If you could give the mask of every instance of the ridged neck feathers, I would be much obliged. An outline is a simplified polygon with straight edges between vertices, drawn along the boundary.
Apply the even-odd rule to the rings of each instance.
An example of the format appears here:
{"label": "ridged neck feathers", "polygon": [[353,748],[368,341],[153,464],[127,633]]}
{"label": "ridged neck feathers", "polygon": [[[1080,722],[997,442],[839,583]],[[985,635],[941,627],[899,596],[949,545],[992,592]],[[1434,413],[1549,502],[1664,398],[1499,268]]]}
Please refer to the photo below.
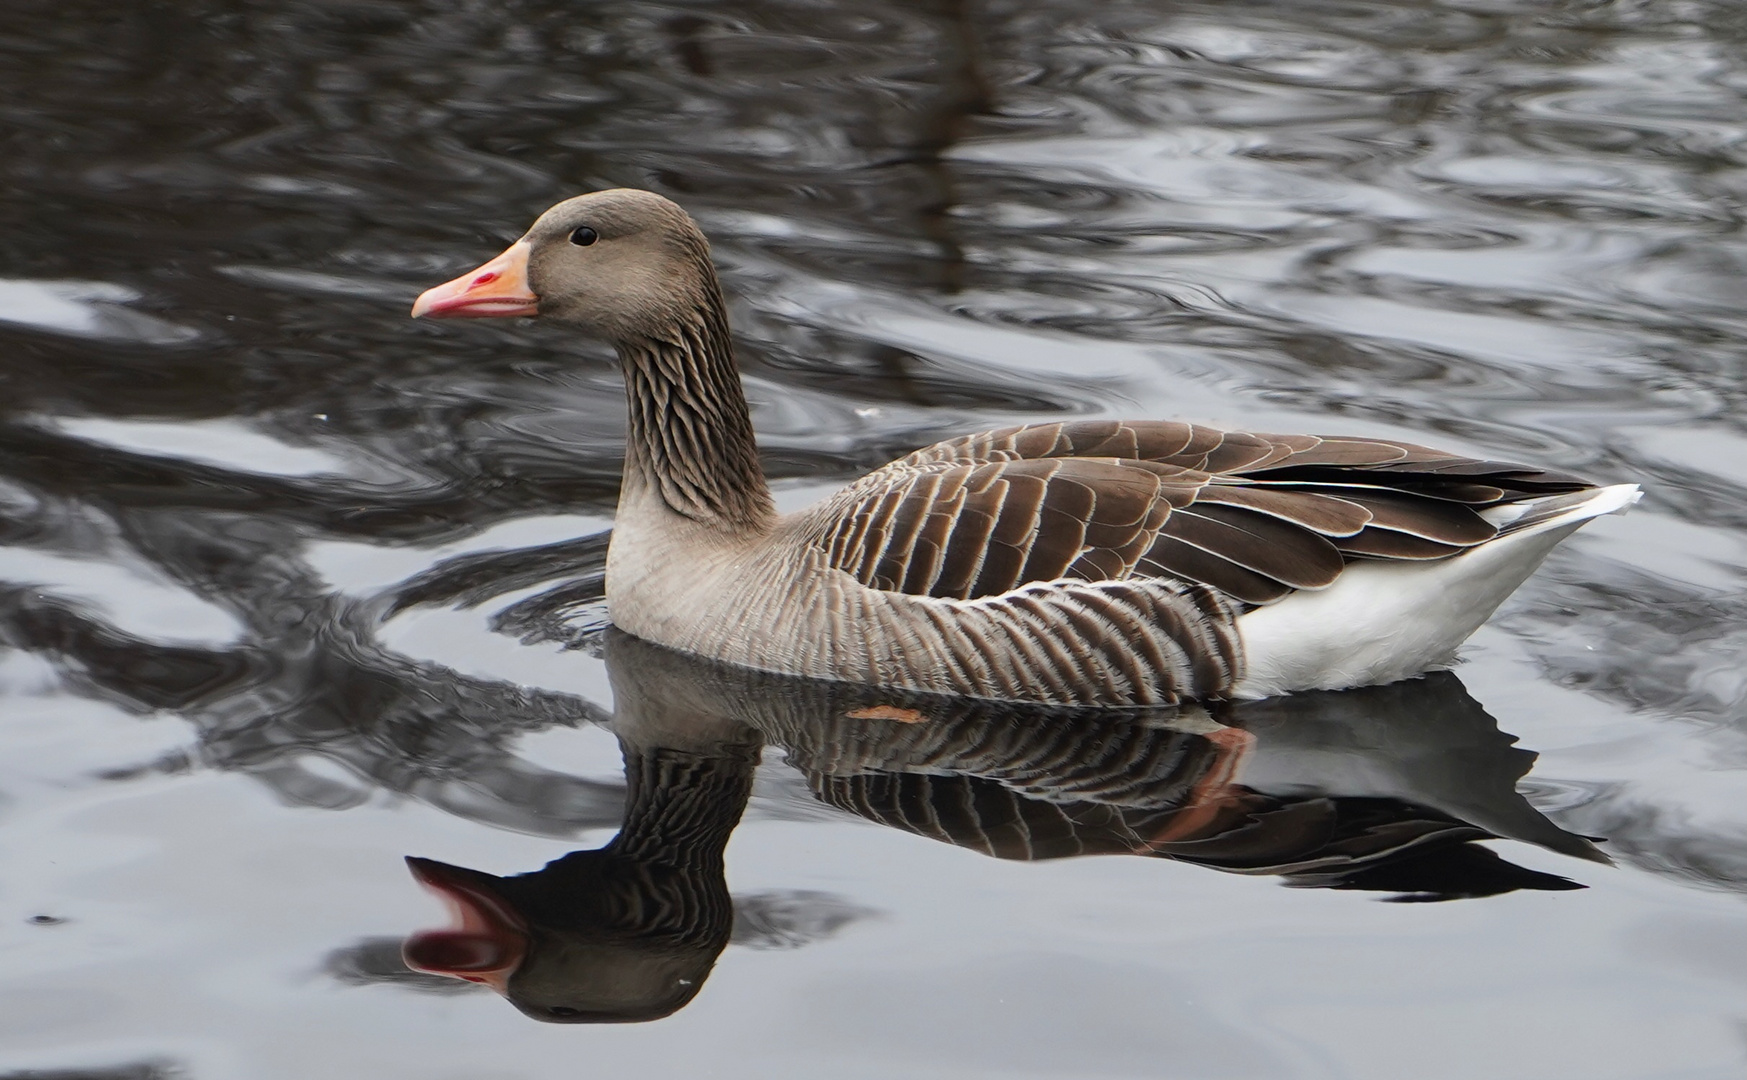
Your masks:
{"label": "ridged neck feathers", "polygon": [[767,532],[776,515],[760,463],[746,399],[735,363],[722,300],[705,255],[708,286],[701,306],[660,333],[616,341],[627,385],[629,422],[626,474],[627,493],[641,486],[655,493],[672,513],[740,535]]}

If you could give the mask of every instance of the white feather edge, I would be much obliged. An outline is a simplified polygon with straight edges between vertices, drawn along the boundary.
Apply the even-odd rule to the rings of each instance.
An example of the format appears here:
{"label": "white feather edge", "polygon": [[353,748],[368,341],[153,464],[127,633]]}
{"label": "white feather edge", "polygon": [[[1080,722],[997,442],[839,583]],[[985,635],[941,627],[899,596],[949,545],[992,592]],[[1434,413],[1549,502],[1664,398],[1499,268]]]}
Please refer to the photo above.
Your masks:
{"label": "white feather edge", "polygon": [[[1338,689],[1391,682],[1451,664],[1457,649],[1535,569],[1559,542],[1592,517],[1625,511],[1642,496],[1637,484],[1596,488],[1591,497],[1539,523],[1501,536],[1453,558],[1431,562],[1361,562],[1351,565],[1327,589],[1297,592],[1276,603],[1244,614],[1237,621],[1246,660],[1246,675],[1231,691],[1234,698],[1253,699],[1310,689]],[[1531,511],[1539,499],[1514,505],[1501,526]]]}

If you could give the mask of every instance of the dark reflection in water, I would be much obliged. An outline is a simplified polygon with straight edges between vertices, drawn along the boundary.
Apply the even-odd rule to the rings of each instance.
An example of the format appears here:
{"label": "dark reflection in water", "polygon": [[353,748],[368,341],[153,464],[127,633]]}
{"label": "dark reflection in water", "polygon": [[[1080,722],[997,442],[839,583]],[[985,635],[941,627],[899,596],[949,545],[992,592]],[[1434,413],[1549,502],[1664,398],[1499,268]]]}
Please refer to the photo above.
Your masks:
{"label": "dark reflection in water", "polygon": [[[214,533],[188,543],[211,567],[226,567],[235,598],[259,603],[238,612],[272,635],[276,649],[178,647],[134,637],[70,606],[20,590],[0,614],[0,640],[65,664],[76,688],[137,712],[172,708],[192,721],[201,735],[195,749],[104,775],[110,779],[212,766],[245,771],[265,781],[290,803],[343,810],[366,802],[373,788],[410,795],[468,818],[522,831],[560,835],[617,821],[623,789],[554,771],[517,757],[508,746],[521,733],[594,720],[595,708],[572,696],[463,677],[438,665],[408,661],[370,640],[371,607],[355,608],[316,596],[307,569],[273,558],[258,538]],[[318,758],[341,765],[351,784],[309,767]]]}
{"label": "dark reflection in water", "polygon": [[0,1074],[0,1080],[177,1080],[183,1074],[175,1064],[170,1062],[157,1061],[131,1064],[108,1068],[61,1070],[33,1070]]}
{"label": "dark reflection in water", "polygon": [[[723,851],[747,804],[762,745],[778,745],[818,800],[867,819],[1002,858],[1032,860],[1099,854],[1153,855],[1234,873],[1277,875],[1294,886],[1386,891],[1396,900],[1430,901],[1582,887],[1565,878],[1511,864],[1474,841],[1503,837],[1606,863],[1588,840],[1561,829],[1531,807],[1514,788],[1533,762],[1448,672],[1388,686],[1201,709],[1119,712],[1071,711],[892,693],[868,687],[804,681],[708,663],[609,630],[605,651],[617,705],[610,723],[624,753],[628,795],[620,832],[603,849],[572,852],[531,873],[502,877],[421,858],[408,859],[415,876],[449,903],[458,925],[409,937],[404,956],[417,969],[492,986],[534,1019],[558,1022],[644,1021],[670,1015],[697,995],[735,926]],[[388,966],[384,978],[418,977]]]}

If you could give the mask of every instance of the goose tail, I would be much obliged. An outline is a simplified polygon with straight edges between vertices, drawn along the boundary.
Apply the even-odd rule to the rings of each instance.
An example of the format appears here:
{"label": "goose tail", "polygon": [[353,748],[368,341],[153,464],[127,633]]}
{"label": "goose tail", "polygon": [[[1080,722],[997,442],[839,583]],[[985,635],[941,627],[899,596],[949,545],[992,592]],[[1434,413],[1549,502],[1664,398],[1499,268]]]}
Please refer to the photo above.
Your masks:
{"label": "goose tail", "polygon": [[1309,689],[1337,689],[1396,680],[1451,663],[1456,650],[1535,569],[1558,542],[1589,519],[1629,508],[1641,495],[1636,484],[1624,484],[1540,497],[1494,507],[1482,512],[1500,534],[1455,557],[1427,562],[1361,562],[1348,565],[1334,584],[1320,591],[1303,591],[1240,616],[1237,623],[1244,645],[1247,672],[1230,693],[1234,698],[1256,698]]}
{"label": "goose tail", "polygon": [[1577,523],[1601,515],[1623,512],[1639,501],[1643,494],[1637,484],[1618,484],[1541,497],[1494,506],[1482,512],[1482,516],[1499,531],[1500,537],[1514,534],[1525,534]]}

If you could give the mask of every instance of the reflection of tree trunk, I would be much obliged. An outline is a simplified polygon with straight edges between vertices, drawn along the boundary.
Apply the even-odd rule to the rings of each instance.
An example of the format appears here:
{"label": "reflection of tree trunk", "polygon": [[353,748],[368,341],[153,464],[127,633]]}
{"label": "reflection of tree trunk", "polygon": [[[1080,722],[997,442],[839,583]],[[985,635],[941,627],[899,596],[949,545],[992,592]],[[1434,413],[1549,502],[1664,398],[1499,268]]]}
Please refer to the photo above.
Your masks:
{"label": "reflection of tree trunk", "polygon": [[696,76],[708,76],[712,74],[712,66],[702,44],[701,32],[709,25],[708,21],[694,14],[682,14],[668,21],[666,28],[672,41],[675,54],[687,71]]}
{"label": "reflection of tree trunk", "polygon": [[[972,119],[991,110],[994,95],[981,69],[980,47],[972,7],[974,0],[945,0],[930,10],[936,13],[940,29],[937,57],[938,85],[920,109],[916,136],[897,163],[915,167],[924,180],[925,194],[916,209],[918,230],[937,250],[938,275],[934,284],[943,294],[959,293],[965,286],[966,258],[954,231],[951,212],[959,201],[956,182],[945,154],[964,137]],[[909,369],[911,355],[898,349],[882,349],[874,357],[886,379],[905,388],[907,400],[927,402],[927,396]]]}
{"label": "reflection of tree trunk", "polygon": [[917,209],[920,232],[939,249],[939,289],[954,294],[964,288],[965,257],[954,231],[950,214],[958,202],[956,183],[944,155],[963,138],[972,118],[991,111],[994,95],[982,71],[978,36],[973,9],[974,0],[945,0],[937,6],[941,28],[938,57],[939,83],[936,91],[921,113],[919,129],[906,161],[916,166],[927,181],[931,196]]}

